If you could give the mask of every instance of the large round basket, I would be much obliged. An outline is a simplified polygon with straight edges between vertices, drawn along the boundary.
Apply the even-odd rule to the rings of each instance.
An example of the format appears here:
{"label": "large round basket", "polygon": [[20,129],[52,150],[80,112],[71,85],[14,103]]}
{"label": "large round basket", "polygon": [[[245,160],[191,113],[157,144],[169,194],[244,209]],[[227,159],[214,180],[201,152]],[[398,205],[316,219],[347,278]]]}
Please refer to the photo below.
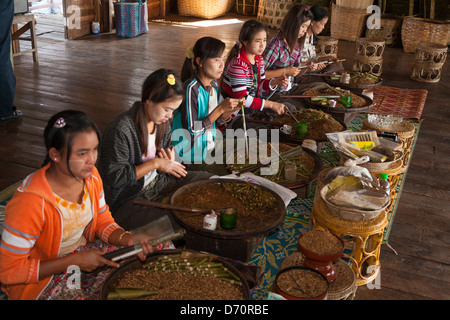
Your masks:
{"label": "large round basket", "polygon": [[428,19],[419,18],[410,16],[404,16],[401,31],[401,36],[404,52],[415,52],[417,45],[421,42],[431,42],[440,44],[446,46],[450,41],[450,22]]}
{"label": "large round basket", "polygon": [[[234,266],[226,260],[218,256],[212,254],[190,250],[163,250],[154,253],[148,256],[144,262],[138,259],[132,259],[122,263],[118,269],[114,269],[107,277],[101,288],[100,299],[103,300],[108,300],[108,294],[115,290],[119,279],[129,272],[137,270],[144,270],[144,265],[153,262],[157,264],[160,258],[169,258],[177,256],[186,257],[189,261],[189,257],[194,257],[198,260],[203,260],[220,264],[231,272],[235,278],[239,279],[239,283],[236,284],[239,288],[245,301],[250,299],[250,292],[248,284],[243,274]],[[155,272],[161,272],[163,278],[167,271],[152,271]],[[145,277],[140,282],[145,282]],[[179,290],[184,290],[181,286]]]}
{"label": "large round basket", "polygon": [[[205,229],[200,226],[193,225],[185,222],[183,215],[187,213],[174,210],[174,216],[178,223],[186,229],[215,238],[239,239],[251,237],[251,236],[269,233],[279,227],[282,223],[286,214],[286,210],[284,202],[278,194],[272,190],[262,185],[255,185],[262,190],[270,192],[276,200],[276,205],[271,209],[278,214],[278,218],[270,226],[262,228],[256,225],[254,230],[250,232],[230,231],[223,231],[215,230],[213,231]],[[199,186],[206,186],[225,183],[240,184],[248,184],[250,183],[237,179],[209,179],[190,183],[181,187],[171,196],[171,205],[181,205],[176,203],[177,198],[184,192],[189,192]],[[224,203],[222,207],[228,207],[227,203]],[[188,204],[183,204],[184,206],[188,206]],[[207,208],[199,208],[202,209],[209,209]]]}
{"label": "large round basket", "polygon": [[[301,145],[305,139],[310,139],[312,138],[295,136],[295,134],[287,134],[281,131],[280,132],[280,136],[282,141],[285,141],[290,143],[299,144]],[[335,119],[336,121],[340,123],[342,127],[342,131],[346,131],[347,129],[347,125],[343,122],[341,120]],[[324,143],[328,141],[326,137],[321,139],[313,139],[311,140],[315,140],[317,144],[322,143]],[[275,128],[278,125],[274,125]]]}
{"label": "large round basket", "polygon": [[359,38],[364,34],[365,26],[368,15],[365,9],[360,9],[352,7],[346,7],[338,6],[332,3],[331,18],[331,37],[338,39],[351,41],[355,41]]}
{"label": "large round basket", "polygon": [[178,0],[178,9],[179,15],[184,16],[189,16],[198,17],[206,19],[212,19],[223,15],[232,8],[235,2],[234,0],[198,0],[194,1],[188,0]]}
{"label": "large round basket", "polygon": [[[255,188],[261,191],[261,197],[265,192],[271,194],[275,200],[273,207],[264,211],[269,213],[267,217],[259,216],[259,222],[254,222],[249,228],[240,228],[239,225],[244,223],[248,225],[250,221],[256,221],[257,219],[250,219],[241,215],[239,208],[237,208],[237,223],[235,229],[227,230],[221,229],[218,221],[216,230],[208,230],[203,228],[202,224],[203,216],[200,216],[200,224],[196,217],[188,217],[189,213],[173,210],[174,218],[186,231],[186,248],[196,250],[209,252],[221,256],[245,262],[249,261],[259,244],[266,235],[276,229],[283,223],[286,213],[286,207],[282,198],[274,191],[262,185],[251,184],[243,180],[227,178],[228,179],[210,179],[190,183],[179,188],[171,197],[171,204],[186,207],[195,207],[209,210],[230,207],[230,203],[221,203],[216,207],[212,208],[203,206],[193,203],[179,203],[178,199],[183,199],[182,196],[184,192],[197,199],[200,196],[196,193],[197,187],[229,186],[241,186]],[[219,194],[215,194],[209,201],[216,203],[220,200]],[[258,202],[255,198],[254,203]]]}
{"label": "large round basket", "polygon": [[389,207],[390,201],[387,201],[384,206],[376,210],[361,210],[353,208],[338,206],[334,204],[327,200],[326,195],[328,190],[329,184],[327,184],[319,191],[321,199],[325,204],[330,213],[344,220],[355,221],[365,221],[372,220],[376,218]]}

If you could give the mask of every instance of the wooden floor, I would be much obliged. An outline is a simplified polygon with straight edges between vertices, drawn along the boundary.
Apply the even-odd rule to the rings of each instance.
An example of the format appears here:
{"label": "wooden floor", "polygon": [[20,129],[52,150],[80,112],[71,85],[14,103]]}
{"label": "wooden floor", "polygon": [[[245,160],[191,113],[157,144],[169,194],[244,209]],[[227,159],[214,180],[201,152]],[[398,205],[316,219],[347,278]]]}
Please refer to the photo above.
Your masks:
{"label": "wooden floor", "polygon": [[[40,20],[38,24],[38,38],[39,64],[34,64],[30,55],[19,56],[14,62],[17,81],[15,104],[25,114],[22,120],[0,127],[0,190],[14,183],[41,166],[45,153],[42,135],[44,126],[51,115],[61,110],[70,108],[85,111],[94,119],[102,130],[115,115],[129,108],[140,96],[140,87],[146,75],[161,67],[171,68],[177,73],[181,69],[186,49],[202,36],[210,35],[220,38],[231,48],[237,38],[242,22],[207,27],[172,24],[150,23],[149,33],[132,39],[119,39],[113,34],[90,36],[80,40],[64,41],[62,28],[52,32],[51,22]],[[365,300],[378,299],[450,299],[450,289],[450,106],[448,96],[450,89],[450,62],[445,64],[440,83],[428,84],[411,80],[409,76],[414,57],[413,53],[404,53],[401,48],[386,48],[384,55],[383,85],[405,88],[419,88],[428,90],[428,96],[423,115],[424,120],[413,156],[389,240],[389,246],[383,245],[381,256],[381,289],[368,289],[365,285],[358,288],[356,298]],[[345,66],[350,69],[354,46],[353,42],[339,41],[339,57],[347,59]]]}

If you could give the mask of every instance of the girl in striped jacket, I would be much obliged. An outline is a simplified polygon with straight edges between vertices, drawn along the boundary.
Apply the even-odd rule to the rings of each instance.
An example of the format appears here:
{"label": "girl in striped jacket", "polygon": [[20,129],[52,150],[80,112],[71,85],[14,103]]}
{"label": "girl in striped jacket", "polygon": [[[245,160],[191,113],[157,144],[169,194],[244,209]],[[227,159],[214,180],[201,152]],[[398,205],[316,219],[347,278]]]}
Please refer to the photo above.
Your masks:
{"label": "girl in striped jacket", "polygon": [[239,40],[231,50],[225,66],[222,83],[223,95],[227,97],[239,98],[243,97],[247,98],[245,104],[247,108],[260,111],[264,109],[271,109],[278,114],[283,114],[285,110],[285,105],[267,99],[271,93],[279,87],[285,86],[289,84],[289,79],[283,75],[276,78],[266,79],[265,75],[264,60],[261,55],[262,55],[267,44],[267,33],[266,26],[262,23],[253,19],[245,22],[240,31]]}

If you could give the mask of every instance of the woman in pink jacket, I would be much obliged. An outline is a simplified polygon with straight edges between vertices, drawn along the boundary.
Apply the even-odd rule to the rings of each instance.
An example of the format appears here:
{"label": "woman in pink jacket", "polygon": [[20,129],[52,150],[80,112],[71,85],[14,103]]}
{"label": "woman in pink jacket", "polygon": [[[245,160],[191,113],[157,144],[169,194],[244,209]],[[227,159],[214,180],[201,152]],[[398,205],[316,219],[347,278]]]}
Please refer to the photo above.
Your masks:
{"label": "woman in pink jacket", "polygon": [[115,223],[105,202],[102,181],[95,166],[99,141],[99,132],[94,123],[82,112],[68,110],[58,113],[51,118],[44,132],[44,137],[47,149],[47,157],[43,167],[26,178],[16,192],[6,207],[2,238],[0,248],[0,282],[9,299],[78,299],[95,298],[99,290],[99,285],[106,272],[100,272],[98,277],[89,274],[77,288],[77,282],[70,283],[72,271],[90,272],[102,267],[119,267],[119,264],[103,257],[107,250],[101,247],[108,245],[110,250],[117,246],[127,246],[140,242],[144,250],[140,258],[153,251],[145,234],[131,234]]}

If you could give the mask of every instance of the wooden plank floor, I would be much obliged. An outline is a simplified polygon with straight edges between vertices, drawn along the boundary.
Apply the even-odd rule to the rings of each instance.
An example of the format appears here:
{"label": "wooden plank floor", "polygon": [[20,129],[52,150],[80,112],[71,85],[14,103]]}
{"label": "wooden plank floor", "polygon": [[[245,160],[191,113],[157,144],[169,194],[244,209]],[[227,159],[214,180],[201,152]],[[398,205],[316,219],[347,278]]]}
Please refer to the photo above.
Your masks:
{"label": "wooden plank floor", "polygon": [[[39,64],[34,64],[30,54],[16,58],[15,65],[17,84],[15,103],[25,114],[22,120],[0,127],[0,190],[14,183],[41,166],[45,153],[42,136],[43,129],[49,117],[60,110],[71,108],[87,112],[97,123],[102,130],[115,115],[129,108],[134,100],[139,100],[141,83],[148,74],[160,67],[170,68],[177,72],[181,69],[186,49],[200,37],[208,35],[220,38],[231,48],[237,38],[242,22],[206,27],[156,23],[150,23],[150,33],[131,39],[119,39],[113,34],[89,36],[81,40],[65,41],[61,29],[52,32],[51,22],[38,20],[38,33]],[[440,83],[430,84],[413,81],[409,77],[414,58],[413,53],[404,53],[401,48],[385,48],[383,69],[383,85],[405,88],[419,88],[428,90],[428,96],[423,115],[424,120],[413,156],[389,240],[390,247],[383,244],[381,258],[380,289],[370,289],[364,286],[358,288],[356,298],[361,300],[382,299],[450,299],[450,156],[450,106],[448,96],[450,89],[450,62],[445,63]],[[344,64],[350,69],[354,46],[353,42],[339,41],[339,57],[348,59]]]}

